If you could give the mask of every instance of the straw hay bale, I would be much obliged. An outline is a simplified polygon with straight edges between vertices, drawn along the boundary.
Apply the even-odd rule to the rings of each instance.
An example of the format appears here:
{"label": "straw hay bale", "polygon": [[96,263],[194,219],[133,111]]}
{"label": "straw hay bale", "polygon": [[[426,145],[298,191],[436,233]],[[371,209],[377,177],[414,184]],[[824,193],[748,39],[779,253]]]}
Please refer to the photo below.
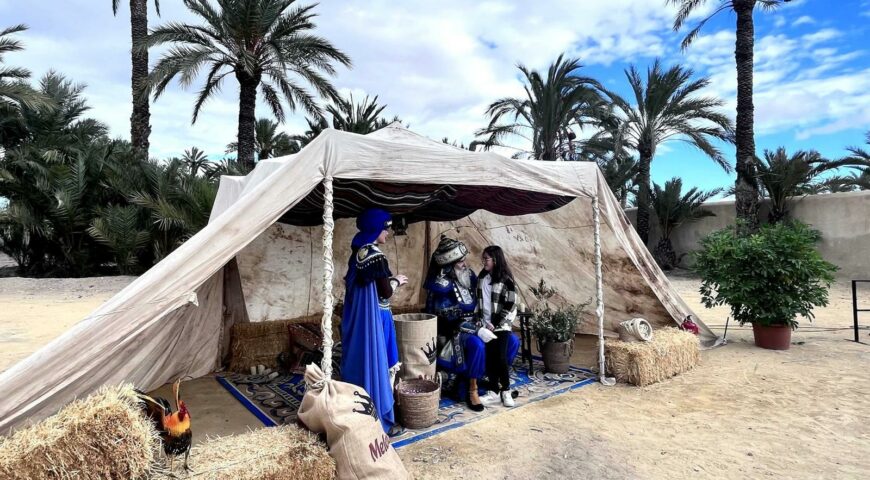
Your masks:
{"label": "straw hay bale", "polygon": [[[280,353],[289,351],[291,340],[288,331],[288,325],[306,323],[320,325],[322,313],[292,319],[261,322],[239,323],[233,325],[231,329],[230,356],[227,368],[230,372],[249,373],[250,367],[260,365],[274,370],[278,367],[277,357]],[[340,317],[333,315],[333,338],[337,340],[340,334]]]}
{"label": "straw hay bale", "polygon": [[0,438],[0,478],[5,479],[131,479],[142,478],[151,471],[160,441],[150,421],[141,412],[141,408],[131,385],[122,386],[104,388],[84,399],[77,400],[63,408],[60,412],[36,424],[18,431],[8,438]]}
{"label": "straw hay bale", "polygon": [[[209,439],[206,443],[194,447],[190,456],[190,466],[193,471],[192,477],[198,479],[221,480],[300,480],[335,479],[336,467],[334,461],[329,455],[324,444],[318,441],[317,436],[294,426],[287,425],[260,429],[243,434]],[[163,474],[152,477],[156,480],[162,480],[170,478]]]}
{"label": "straw hay bale", "polygon": [[606,369],[618,380],[640,386],[644,386],[661,381],[694,368],[700,362],[700,344],[697,336],[688,332],[669,327],[656,330],[651,342],[627,342],[612,340],[607,341]]}

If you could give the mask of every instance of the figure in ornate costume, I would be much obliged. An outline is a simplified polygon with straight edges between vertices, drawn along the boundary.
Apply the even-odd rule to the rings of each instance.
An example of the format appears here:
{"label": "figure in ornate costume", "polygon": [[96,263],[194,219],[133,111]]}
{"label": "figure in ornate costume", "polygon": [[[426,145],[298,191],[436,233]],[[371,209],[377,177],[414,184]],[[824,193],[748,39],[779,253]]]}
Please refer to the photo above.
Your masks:
{"label": "figure in ornate costume", "polygon": [[385,431],[389,433],[395,422],[393,387],[394,377],[400,366],[395,330],[389,300],[395,290],[407,282],[407,277],[400,275],[392,276],[385,254],[377,247],[386,241],[391,222],[390,214],[380,209],[367,209],[357,219],[356,224],[359,231],[353,239],[346,278],[346,290],[342,320],[342,350],[341,375],[343,381],[363,387],[371,398]]}
{"label": "figure in ornate costume", "polygon": [[478,382],[486,373],[486,353],[485,342],[496,337],[492,332],[478,327],[475,321],[477,278],[473,272],[464,262],[469,251],[462,242],[442,236],[438,247],[432,256],[424,287],[428,290],[426,309],[428,313],[437,315],[439,344],[443,348],[437,364],[443,371],[457,375],[460,399],[464,399],[473,411],[480,411],[484,408],[479,398]]}

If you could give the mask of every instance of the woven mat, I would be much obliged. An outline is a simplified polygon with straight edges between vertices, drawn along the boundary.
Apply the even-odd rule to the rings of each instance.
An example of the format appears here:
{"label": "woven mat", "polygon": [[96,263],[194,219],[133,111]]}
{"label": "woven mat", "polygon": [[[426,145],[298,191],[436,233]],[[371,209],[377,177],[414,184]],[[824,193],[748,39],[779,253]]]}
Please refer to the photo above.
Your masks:
{"label": "woven mat", "polygon": [[[218,381],[267,426],[296,423],[296,414],[306,389],[302,375],[280,376],[270,380],[267,376],[227,373],[215,375]],[[572,366],[567,374],[544,374],[543,364],[539,358],[534,359],[534,374],[529,376],[527,363],[522,362],[518,356],[511,374],[512,388],[518,390],[520,395],[515,401],[518,407],[564,393],[594,382],[594,372]],[[436,423],[427,429],[419,430],[406,429],[400,434],[392,438],[392,445],[397,448],[508,410],[499,403],[490,405],[481,412],[473,412],[466,407],[465,403],[442,397]]]}

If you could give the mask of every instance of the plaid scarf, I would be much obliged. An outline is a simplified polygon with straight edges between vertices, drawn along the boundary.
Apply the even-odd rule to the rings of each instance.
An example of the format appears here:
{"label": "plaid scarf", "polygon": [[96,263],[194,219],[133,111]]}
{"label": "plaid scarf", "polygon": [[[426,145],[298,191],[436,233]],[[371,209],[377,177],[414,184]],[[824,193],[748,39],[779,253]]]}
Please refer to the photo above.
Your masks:
{"label": "plaid scarf", "polygon": [[478,312],[480,311],[480,303],[486,301],[490,301],[492,306],[491,315],[491,322],[493,326],[493,330],[503,330],[510,331],[513,319],[515,318],[517,309],[517,294],[514,281],[510,278],[504,278],[498,282],[494,282],[490,285],[492,290],[490,299],[484,299],[482,292],[482,285],[484,277],[489,276],[489,272],[483,270],[479,277],[477,287],[477,298],[479,299]]}

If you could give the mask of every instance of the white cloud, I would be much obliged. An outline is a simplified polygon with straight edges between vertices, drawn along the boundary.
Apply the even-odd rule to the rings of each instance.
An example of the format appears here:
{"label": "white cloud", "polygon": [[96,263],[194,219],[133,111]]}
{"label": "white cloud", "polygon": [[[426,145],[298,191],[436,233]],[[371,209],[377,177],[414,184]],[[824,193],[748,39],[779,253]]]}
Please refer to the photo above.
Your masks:
{"label": "white cloud", "polygon": [[806,3],[806,0],[791,0],[790,2],[781,4],[781,8],[789,9],[790,8],[795,8],[801,6]]}
{"label": "white cloud", "polygon": [[[756,134],[761,135],[792,131],[801,139],[870,124],[870,112],[866,107],[870,102],[870,69],[852,71],[850,63],[866,54],[860,50],[840,53],[837,48],[823,48],[807,49],[808,43],[816,44],[840,36],[841,32],[831,29],[823,29],[797,39],[783,34],[773,34],[757,38],[755,43],[754,98]],[[736,76],[733,56],[734,32],[729,30],[708,33],[698,38],[693,49],[688,52],[688,63],[703,65],[706,73],[711,76],[711,93],[727,100],[727,107],[732,115],[736,106]]]}
{"label": "white cloud", "polygon": [[[499,97],[523,93],[515,65],[519,62],[536,69],[545,68],[561,52],[580,57],[584,65],[634,62],[642,64],[656,56],[665,56],[676,51],[681,33],[670,32],[675,8],[656,1],[618,0],[554,1],[534,10],[519,0],[472,3],[455,0],[434,3],[420,0],[400,2],[378,0],[362,3],[325,0],[316,8],[318,32],[352,56],[354,69],[342,69],[334,82],[339,88],[379,95],[392,114],[397,114],[424,133],[436,138],[447,136],[467,143],[484,123],[484,107]],[[109,5],[88,0],[70,0],[61,8],[31,1],[25,8],[14,2],[0,2],[0,16],[21,18],[34,26],[31,33],[42,43],[30,45],[26,65],[38,71],[54,66],[76,80],[89,83],[87,94],[94,108],[92,114],[111,125],[113,135],[127,136],[129,128],[129,14],[125,3],[115,18]],[[189,126],[192,105],[201,79],[187,92],[173,84],[153,108],[151,141],[155,154],[177,151],[179,145],[197,144],[208,151],[220,151],[235,135],[237,87],[230,77],[222,94],[204,107],[197,125]],[[168,21],[198,21],[178,2],[162,2],[162,19],[151,10],[149,18],[151,26]],[[305,125],[301,114],[288,119],[287,130]],[[716,5],[706,5],[693,15],[693,21]],[[152,63],[160,54],[152,51]],[[266,114],[261,105],[257,113]]]}
{"label": "white cloud", "polygon": [[811,47],[819,43],[822,43],[842,36],[842,32],[832,28],[826,28],[813,33],[804,35],[801,37],[807,46]]}
{"label": "white cloud", "polygon": [[800,17],[792,23],[792,26],[795,27],[802,25],[808,24],[812,24],[816,23],[814,19],[807,15],[805,15]]}
{"label": "white cloud", "polygon": [[[352,56],[354,69],[341,69],[333,83],[343,91],[379,96],[379,101],[388,105],[387,116],[399,115],[416,130],[435,139],[448,137],[468,144],[475,130],[485,125],[484,108],[496,98],[523,94],[515,63],[538,69],[546,68],[560,52],[579,57],[584,65],[638,64],[642,68],[657,56],[692,67],[712,77],[710,93],[722,96],[732,112],[736,88],[733,29],[705,32],[683,56],[678,47],[685,32],[671,32],[675,7],[663,7],[664,0],[554,0],[533,8],[518,0],[493,0],[477,3],[449,0],[442,2],[372,0],[366,3],[325,0],[316,8],[318,32]],[[110,4],[91,0],[67,0],[62,9],[47,2],[16,2],[0,0],[0,16],[32,24],[24,36],[27,53],[8,57],[10,64],[25,66],[40,74],[52,67],[87,85],[93,116],[109,124],[113,135],[128,137],[130,108],[129,75],[129,14],[125,3],[117,18],[112,16]],[[807,91],[812,79],[850,75],[845,66],[863,52],[841,51],[824,43],[846,34],[833,29],[823,29],[804,36],[770,35],[757,38],[755,82],[758,93],[759,125],[765,131],[779,131],[789,126],[776,120],[790,108],[768,92],[789,92],[792,87],[811,104],[818,99],[839,103],[826,114],[809,120],[803,131],[813,134],[813,128],[836,125],[838,111],[846,118],[855,118],[851,107],[861,96],[850,90],[844,98]],[[233,78],[227,78],[223,92],[206,105],[196,126],[189,125],[192,106],[202,78],[187,92],[173,84],[152,108],[152,153],[167,157],[195,144],[210,153],[221,153],[236,134],[238,88]],[[179,2],[161,2],[163,17],[149,16],[151,26],[168,21],[197,21]],[[290,115],[284,130],[298,133],[306,128],[303,115]],[[690,23],[711,12],[718,2],[708,2],[691,17]],[[773,23],[786,25],[785,15],[774,15]],[[623,75],[615,75],[615,86],[625,86]],[[261,104],[256,111],[263,117],[267,111]],[[154,62],[160,52],[153,51],[151,57]]]}

